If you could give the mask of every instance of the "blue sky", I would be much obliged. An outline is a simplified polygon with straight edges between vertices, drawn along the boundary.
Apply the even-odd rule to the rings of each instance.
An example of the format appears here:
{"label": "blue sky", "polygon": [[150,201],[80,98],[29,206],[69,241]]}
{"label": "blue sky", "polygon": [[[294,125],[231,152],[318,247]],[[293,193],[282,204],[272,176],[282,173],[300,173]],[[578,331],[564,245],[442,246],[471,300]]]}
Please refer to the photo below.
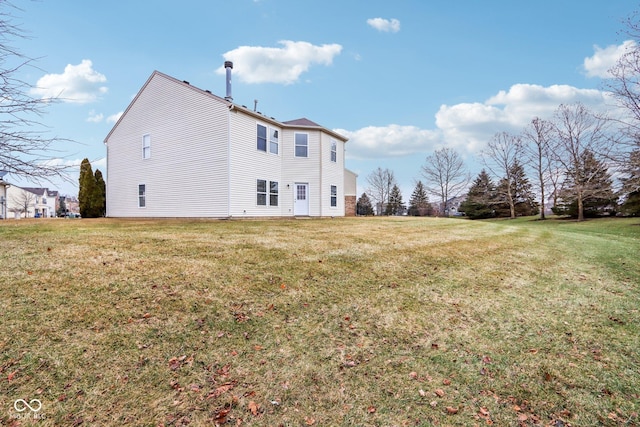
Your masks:
{"label": "blue sky", "polygon": [[[233,60],[233,102],[253,107],[256,98],[259,111],[283,121],[304,117],[348,136],[346,166],[358,174],[359,194],[366,190],[366,176],[377,167],[393,169],[407,202],[425,159],[433,150],[447,146],[459,150],[474,177],[481,169],[476,155],[497,131],[519,132],[534,116],[550,117],[559,104],[579,101],[594,109],[606,108],[607,99],[602,90],[603,77],[627,44],[623,21],[639,6],[631,1],[583,0],[579,1],[447,0],[331,0],[313,1],[291,0],[144,0],[126,1],[14,0],[21,9],[10,12],[30,37],[12,42],[23,54],[36,59],[35,67],[21,69],[19,78],[37,87],[32,96],[44,97],[59,95],[63,100],[50,106],[40,121],[50,127],[52,134],[78,142],[58,146],[57,161],[73,165],[88,157],[95,169],[106,171],[104,139],[116,120],[155,69],[219,95],[225,96],[224,60]],[[76,173],[72,183],[40,183],[65,194],[77,193]],[[17,176],[9,180],[25,184]]]}

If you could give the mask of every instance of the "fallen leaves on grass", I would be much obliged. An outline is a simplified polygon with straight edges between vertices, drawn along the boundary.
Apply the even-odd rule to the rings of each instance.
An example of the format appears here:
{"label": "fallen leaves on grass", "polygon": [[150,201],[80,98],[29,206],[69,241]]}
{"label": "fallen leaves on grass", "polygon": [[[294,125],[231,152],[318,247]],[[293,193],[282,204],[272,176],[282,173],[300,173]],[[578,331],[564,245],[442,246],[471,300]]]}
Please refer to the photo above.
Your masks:
{"label": "fallen leaves on grass", "polygon": [[183,366],[188,364],[188,365],[192,364],[193,360],[194,360],[193,356],[186,357],[188,356],[184,355],[181,355],[183,356],[176,357],[172,357],[168,362],[169,368],[174,371],[182,367]]}
{"label": "fallen leaves on grass", "polygon": [[260,407],[259,406],[256,402],[252,401],[250,401],[248,405],[248,407],[253,416],[257,416],[259,412]]}

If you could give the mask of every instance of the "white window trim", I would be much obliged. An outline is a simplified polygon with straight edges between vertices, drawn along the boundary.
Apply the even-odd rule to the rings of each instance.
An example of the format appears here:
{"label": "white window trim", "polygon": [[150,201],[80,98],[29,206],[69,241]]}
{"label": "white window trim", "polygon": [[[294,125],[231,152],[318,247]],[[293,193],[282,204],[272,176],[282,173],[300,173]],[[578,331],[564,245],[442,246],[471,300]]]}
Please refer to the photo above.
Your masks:
{"label": "white window trim", "polygon": [[[294,157],[299,158],[309,158],[309,133],[305,132],[294,132]],[[296,135],[306,135],[306,156],[299,156],[298,157],[296,148],[298,147],[296,139]]]}
{"label": "white window trim", "polygon": [[[329,205],[331,209],[337,209],[338,207],[338,186],[336,185],[330,185],[330,201]],[[334,196],[336,201],[335,207],[332,203],[331,203]],[[332,194],[332,190],[335,186],[335,196]]]}
{"label": "white window trim", "polygon": [[[144,134],[142,137],[142,158],[143,160],[150,159],[151,157],[151,135],[149,134]],[[144,150],[148,150],[148,155],[145,155],[146,151]],[[145,143],[148,142],[148,144]]]}
{"label": "white window trim", "polygon": [[[137,187],[137,196],[136,194],[137,200],[137,205],[139,209],[146,209],[147,190],[146,185],[145,183],[139,183]],[[144,194],[142,195],[140,193],[140,186],[144,186]],[[140,201],[142,196],[144,198],[144,206],[141,206]]]}
{"label": "white window trim", "polygon": [[[257,178],[256,181],[256,207],[261,208],[273,207],[275,208],[279,207],[280,203],[280,188],[279,181]],[[259,181],[265,181],[265,192],[259,191],[257,186]],[[260,194],[265,194],[265,204],[258,204],[257,196]],[[277,196],[278,204],[275,205],[271,204],[271,196],[273,195]],[[277,186],[277,192],[273,193],[271,190],[271,184],[276,182]]]}
{"label": "white window trim", "polygon": [[335,139],[331,139],[330,154],[330,161],[334,163],[337,163],[337,142]]}

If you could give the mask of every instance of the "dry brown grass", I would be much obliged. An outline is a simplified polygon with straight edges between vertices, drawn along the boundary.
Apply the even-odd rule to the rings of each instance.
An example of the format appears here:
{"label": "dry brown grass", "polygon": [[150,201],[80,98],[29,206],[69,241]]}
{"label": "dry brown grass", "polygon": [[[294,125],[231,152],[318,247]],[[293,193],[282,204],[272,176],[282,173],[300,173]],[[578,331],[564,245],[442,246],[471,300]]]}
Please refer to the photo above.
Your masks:
{"label": "dry brown grass", "polygon": [[[1,424],[78,425],[359,425],[634,425],[639,423],[640,355],[637,340],[639,331],[640,231],[633,221],[576,223],[562,222],[476,222],[442,219],[370,218],[298,221],[191,221],[69,220],[0,222],[0,313],[0,420]],[[12,407],[16,399],[39,399],[43,405],[35,421],[30,410],[19,413]]]}

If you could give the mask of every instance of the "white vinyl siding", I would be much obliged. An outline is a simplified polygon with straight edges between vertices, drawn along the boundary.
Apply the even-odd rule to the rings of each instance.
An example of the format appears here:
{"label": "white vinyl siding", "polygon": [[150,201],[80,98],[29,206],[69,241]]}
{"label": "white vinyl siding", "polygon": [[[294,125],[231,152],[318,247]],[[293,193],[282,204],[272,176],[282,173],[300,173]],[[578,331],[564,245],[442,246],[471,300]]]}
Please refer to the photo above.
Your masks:
{"label": "white vinyl siding", "polygon": [[[154,72],[106,138],[107,160],[107,217],[210,217],[293,216],[295,183],[306,183],[310,216],[343,216],[344,206],[344,140],[318,127],[290,125],[230,104],[223,99],[158,72]],[[264,150],[258,150],[258,124],[265,128]],[[258,178],[264,182],[264,204],[258,203]],[[144,209],[140,209],[140,185],[144,185]],[[151,135],[146,146],[144,135]],[[149,148],[147,157],[145,147]]]}
{"label": "white vinyl siding", "polygon": [[[224,217],[228,215],[228,153],[227,134],[229,109],[224,101],[160,73],[154,73],[133,101],[107,138],[107,216],[114,217]],[[152,135],[153,155],[148,159],[141,159],[141,137],[146,134]],[[138,209],[138,186],[141,181],[147,184],[146,209]],[[153,191],[148,191],[152,185]]]}
{"label": "white vinyl siding", "polygon": [[[281,209],[281,194],[278,198],[278,207],[271,204],[271,182],[281,183],[282,165],[282,155],[265,155],[265,152],[256,149],[256,131],[259,125],[265,127],[267,140],[266,144],[268,154],[273,131],[277,131],[279,139],[281,139],[281,129],[266,120],[256,124],[256,118],[239,110],[233,110],[229,113],[230,121],[229,131],[231,140],[230,165],[230,208],[229,215],[237,217],[279,216],[289,214]],[[264,198],[266,203],[258,203],[257,186],[257,179],[265,182]],[[282,148],[282,141],[279,141],[279,152]]]}

